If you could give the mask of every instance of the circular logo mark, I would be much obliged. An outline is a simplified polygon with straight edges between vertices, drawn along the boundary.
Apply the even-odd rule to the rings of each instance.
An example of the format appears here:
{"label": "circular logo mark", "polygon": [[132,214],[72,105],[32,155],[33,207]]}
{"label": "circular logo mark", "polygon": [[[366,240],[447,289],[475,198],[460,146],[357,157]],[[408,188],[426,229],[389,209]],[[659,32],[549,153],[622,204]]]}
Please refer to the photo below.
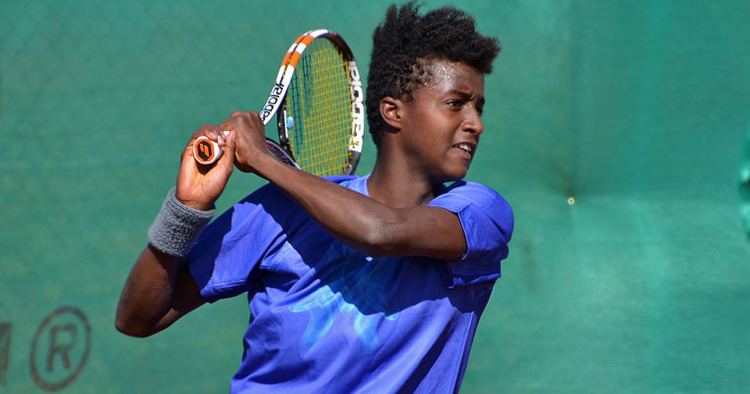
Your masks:
{"label": "circular logo mark", "polygon": [[39,326],[34,336],[31,349],[30,360],[31,372],[34,382],[41,388],[48,391],[56,391],[62,389],[76,379],[86,363],[91,348],[91,332],[89,323],[84,314],[78,308],[65,306],[54,310]]}

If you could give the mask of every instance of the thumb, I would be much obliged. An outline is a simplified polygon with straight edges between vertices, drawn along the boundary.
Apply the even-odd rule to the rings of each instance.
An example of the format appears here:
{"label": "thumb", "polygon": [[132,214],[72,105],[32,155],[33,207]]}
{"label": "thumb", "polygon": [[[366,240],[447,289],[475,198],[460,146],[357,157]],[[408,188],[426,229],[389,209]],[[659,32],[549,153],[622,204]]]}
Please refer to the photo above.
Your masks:
{"label": "thumb", "polygon": [[222,131],[223,147],[222,145],[223,154],[218,163],[220,165],[231,170],[233,167],[236,145],[235,136],[236,132],[232,130]]}

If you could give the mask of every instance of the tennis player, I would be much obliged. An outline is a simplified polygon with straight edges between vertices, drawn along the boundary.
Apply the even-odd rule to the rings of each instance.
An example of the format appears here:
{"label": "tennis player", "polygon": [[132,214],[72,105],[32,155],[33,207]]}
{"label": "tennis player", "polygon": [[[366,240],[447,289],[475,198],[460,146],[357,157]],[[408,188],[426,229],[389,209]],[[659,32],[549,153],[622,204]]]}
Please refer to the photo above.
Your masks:
{"label": "tennis player", "polygon": [[[202,127],[185,147],[176,187],[171,191],[149,233],[149,243],[136,262],[122,292],[116,319],[117,329],[131,336],[148,336],[160,331],[202,304],[246,293],[252,315],[246,332],[241,364],[231,383],[231,392],[400,392],[447,393],[459,391],[477,325],[507,254],[513,226],[512,208],[495,190],[464,180],[483,134],[484,79],[500,49],[496,40],[478,34],[473,18],[454,8],[440,8],[422,15],[414,3],[388,9],[384,22],[376,28],[367,91],[368,119],[378,158],[370,176],[319,178],[280,163],[265,151],[263,125],[257,113],[238,112],[219,125]],[[205,227],[213,216],[213,208],[232,172],[233,164],[242,171],[254,173],[270,181]],[[192,140],[205,134],[221,145],[226,153],[209,171],[196,165],[191,155]],[[232,130],[226,136],[218,130]]]}

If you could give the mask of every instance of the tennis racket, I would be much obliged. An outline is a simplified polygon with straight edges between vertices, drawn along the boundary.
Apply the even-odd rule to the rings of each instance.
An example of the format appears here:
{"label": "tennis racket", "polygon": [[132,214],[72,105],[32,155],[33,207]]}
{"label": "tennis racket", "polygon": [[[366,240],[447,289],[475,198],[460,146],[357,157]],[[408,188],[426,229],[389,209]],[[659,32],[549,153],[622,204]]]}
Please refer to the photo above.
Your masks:
{"label": "tennis racket", "polygon": [[[364,96],[359,72],[352,51],[339,34],[323,29],[307,32],[296,39],[285,55],[268,98],[259,113],[265,126],[276,115],[279,143],[266,137],[266,144],[269,151],[282,161],[315,175],[348,175],[354,173],[361,154],[364,130]],[[205,137],[198,137],[193,146],[193,154],[196,161],[204,165],[211,165],[216,162],[222,153],[217,143]]]}

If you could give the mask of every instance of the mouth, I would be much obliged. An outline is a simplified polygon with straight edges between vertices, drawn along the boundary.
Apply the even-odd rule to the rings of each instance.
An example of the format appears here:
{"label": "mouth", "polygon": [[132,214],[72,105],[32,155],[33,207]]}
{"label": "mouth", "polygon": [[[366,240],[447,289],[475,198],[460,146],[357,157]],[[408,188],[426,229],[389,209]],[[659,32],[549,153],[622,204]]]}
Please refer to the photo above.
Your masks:
{"label": "mouth", "polygon": [[457,150],[464,157],[468,159],[472,158],[476,149],[476,144],[468,142],[458,143],[453,145],[452,148]]}

